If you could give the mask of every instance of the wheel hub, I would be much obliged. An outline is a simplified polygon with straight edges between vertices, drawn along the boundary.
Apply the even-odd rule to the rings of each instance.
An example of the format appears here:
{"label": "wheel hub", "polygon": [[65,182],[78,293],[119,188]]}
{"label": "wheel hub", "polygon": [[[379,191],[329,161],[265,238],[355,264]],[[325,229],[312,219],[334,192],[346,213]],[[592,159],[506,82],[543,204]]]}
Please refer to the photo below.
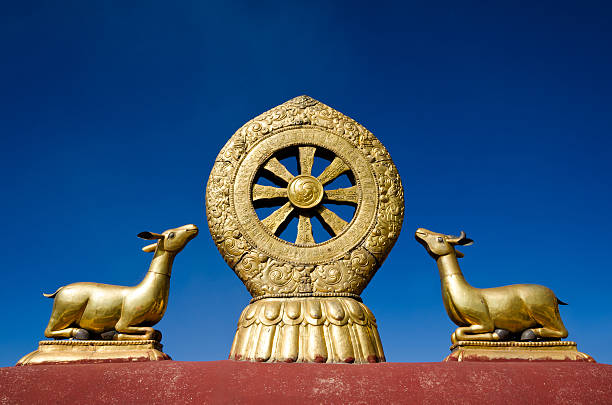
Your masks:
{"label": "wheel hub", "polygon": [[289,201],[297,208],[308,209],[317,206],[322,200],[324,192],[321,182],[312,176],[308,175],[298,175],[290,181],[287,188]]}

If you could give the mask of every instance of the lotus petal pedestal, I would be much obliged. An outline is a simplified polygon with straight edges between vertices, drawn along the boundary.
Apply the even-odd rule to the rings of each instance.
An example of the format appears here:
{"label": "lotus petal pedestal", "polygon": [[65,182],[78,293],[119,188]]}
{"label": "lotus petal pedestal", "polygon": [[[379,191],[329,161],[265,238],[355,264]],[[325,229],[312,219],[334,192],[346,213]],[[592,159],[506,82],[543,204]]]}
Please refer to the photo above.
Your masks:
{"label": "lotus petal pedestal", "polygon": [[240,317],[237,330],[230,354],[230,359],[264,362],[306,362],[329,363],[373,363],[386,361],[384,355],[374,316],[366,306],[356,299],[344,297],[309,297],[305,298],[271,298],[255,301],[246,307]]}

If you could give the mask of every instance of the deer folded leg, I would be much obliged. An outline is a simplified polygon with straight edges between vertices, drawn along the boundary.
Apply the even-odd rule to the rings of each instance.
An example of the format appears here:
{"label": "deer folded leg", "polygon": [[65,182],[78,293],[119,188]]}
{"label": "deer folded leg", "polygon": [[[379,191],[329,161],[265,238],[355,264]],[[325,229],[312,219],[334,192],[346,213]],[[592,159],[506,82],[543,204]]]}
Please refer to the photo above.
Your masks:
{"label": "deer folded leg", "polygon": [[45,330],[44,335],[49,338],[57,338],[55,339],[64,338],[68,338],[72,337],[73,330],[74,328],[68,328],[66,324],[62,325],[58,325],[52,318],[49,324]]}
{"label": "deer folded leg", "polygon": [[557,339],[566,338],[568,335],[568,331],[564,327],[561,329],[555,329],[548,327],[542,327],[540,328],[535,328],[531,329],[535,335],[542,338]]}
{"label": "deer folded leg", "polygon": [[68,328],[57,330],[49,330],[49,327],[45,331],[45,335],[46,337],[58,339],[63,338],[71,338],[73,337],[79,340],[87,340],[89,337],[89,332],[85,329],[70,327],[72,328]]}
{"label": "deer folded leg", "polygon": [[63,313],[60,315],[53,313],[46,329],[44,333],[46,337],[58,339],[65,338],[75,338],[81,340],[89,339],[89,333],[84,329],[71,326],[77,318],[75,314],[78,316],[83,311],[72,311],[67,314]]}
{"label": "deer folded leg", "polygon": [[511,333],[509,330],[505,329],[497,328],[493,333],[497,335],[498,336],[498,340],[505,340],[510,337]]}
{"label": "deer folded leg", "polygon": [[152,340],[156,332],[152,327],[146,327],[128,326],[124,324],[119,321],[115,327],[115,328],[118,333],[114,338],[116,340]]}
{"label": "deer folded leg", "polygon": [[535,320],[541,327],[531,329],[537,337],[555,339],[565,338],[568,336],[568,332],[561,319],[557,305],[552,305],[544,309],[540,308],[535,308],[533,311],[533,316]]}
{"label": "deer folded leg", "polygon": [[454,335],[457,341],[472,340],[479,340],[490,341],[499,340],[499,336],[497,334],[493,333],[494,327],[493,325],[473,325],[466,327],[460,327],[455,330]]}

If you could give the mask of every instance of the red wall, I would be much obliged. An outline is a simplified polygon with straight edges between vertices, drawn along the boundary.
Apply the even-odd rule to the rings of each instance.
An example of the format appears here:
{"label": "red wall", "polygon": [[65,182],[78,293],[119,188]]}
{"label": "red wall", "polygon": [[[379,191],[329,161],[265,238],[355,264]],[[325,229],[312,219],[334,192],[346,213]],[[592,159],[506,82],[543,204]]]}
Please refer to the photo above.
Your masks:
{"label": "red wall", "polygon": [[551,362],[547,363],[388,363],[365,365],[289,364],[260,364],[225,360],[209,362],[182,362],[170,361],[127,363],[86,364],[0,368],[0,404],[60,403],[64,404],[119,403],[123,404],[156,403],[295,403],[306,401],[321,403],[428,403],[435,404],[456,402],[477,404],[528,403],[541,405],[564,404],[612,404],[612,366],[600,364]]}

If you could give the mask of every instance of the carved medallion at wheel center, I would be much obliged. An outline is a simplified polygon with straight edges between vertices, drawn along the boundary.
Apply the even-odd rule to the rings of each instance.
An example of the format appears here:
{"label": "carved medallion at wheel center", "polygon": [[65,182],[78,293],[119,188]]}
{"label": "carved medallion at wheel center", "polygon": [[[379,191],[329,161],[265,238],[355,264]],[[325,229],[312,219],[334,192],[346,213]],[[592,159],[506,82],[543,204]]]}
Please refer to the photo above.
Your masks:
{"label": "carved medallion at wheel center", "polygon": [[289,200],[295,207],[305,209],[311,208],[317,206],[322,200],[324,192],[321,182],[316,178],[309,175],[300,175],[293,178],[288,185],[288,196]]}

